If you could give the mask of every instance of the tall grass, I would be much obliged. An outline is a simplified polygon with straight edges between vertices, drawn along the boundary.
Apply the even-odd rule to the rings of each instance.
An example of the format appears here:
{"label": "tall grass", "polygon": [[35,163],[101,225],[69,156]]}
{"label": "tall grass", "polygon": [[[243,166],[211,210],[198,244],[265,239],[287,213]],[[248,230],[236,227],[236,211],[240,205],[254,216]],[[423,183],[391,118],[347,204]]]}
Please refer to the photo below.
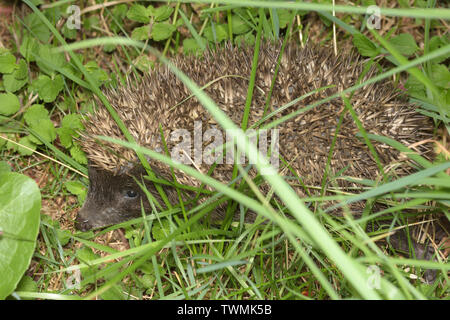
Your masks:
{"label": "tall grass", "polygon": [[[86,245],[109,253],[109,256],[65,268],[57,272],[91,268],[120,257],[120,262],[111,263],[81,283],[82,288],[95,278],[106,278],[105,282],[87,295],[88,299],[104,294],[125,278],[135,279],[135,272],[150,263],[153,270],[155,287],[151,296],[163,299],[228,299],[232,298],[269,299],[345,298],[350,297],[369,299],[424,299],[426,294],[408,281],[399,265],[415,267],[440,269],[446,282],[449,266],[441,263],[411,259],[400,260],[388,256],[377,247],[371,237],[379,234],[367,234],[361,227],[371,220],[371,215],[355,221],[349,214],[345,219],[330,218],[321,210],[315,215],[304,202],[319,203],[331,199],[325,196],[301,200],[287,182],[275,170],[242,131],[234,130],[236,147],[247,156],[260,172],[264,167],[263,179],[269,183],[274,193],[282,200],[283,204],[272,204],[254,188],[257,198],[251,198],[231,184],[226,185],[188,166],[177,163],[168,157],[137,145],[118,115],[110,105],[95,81],[86,70],[74,51],[96,45],[113,44],[144,50],[156,55],[192,92],[224,130],[239,129],[197,85],[154,49],[127,38],[113,37],[102,39],[90,39],[69,45],[57,30],[30,0],[24,0],[47,26],[59,44],[83,74],[86,80],[77,79],[61,70],[57,70],[82,87],[93,92],[104,104],[128,141],[120,141],[106,137],[98,138],[134,149],[152,179],[156,179],[147,163],[146,156],[180,170],[218,191],[209,201],[184,212],[183,205],[172,207],[160,186],[156,184],[168,210],[156,203],[151,213],[143,213],[143,217],[108,228],[104,232],[140,222],[144,223],[139,244],[123,252],[116,252],[75,234],[74,239]],[[375,201],[381,197],[391,202],[390,212],[401,214],[405,209],[434,208],[424,205],[429,201],[449,201],[448,193],[438,191],[440,185],[448,186],[449,177],[444,171],[450,167],[450,162],[431,164],[412,151],[406,154],[424,168],[415,174],[390,182],[377,184],[372,181],[368,190],[360,194],[336,195],[340,202],[337,206],[346,208],[349,203],[360,200]],[[436,97],[433,83],[417,67],[435,58],[450,53],[450,45],[408,61],[392,48],[374,29],[371,35],[398,60],[398,66],[375,77],[272,122],[263,128],[282,126],[284,121],[337,97],[342,97],[350,111],[351,106],[344,96],[368,84],[386,79],[396,73],[407,71],[420,80]],[[220,230],[207,225],[199,228],[203,219],[219,203],[231,199],[235,201],[237,210],[251,209],[272,223],[263,224],[258,220],[253,224]],[[209,12],[244,6],[255,6],[263,8],[283,8],[329,12],[333,9],[331,4],[267,1],[188,1],[215,4],[221,3],[229,6],[211,8]],[[397,9],[381,8],[381,15],[450,19],[450,11],[438,9]],[[406,148],[398,142],[369,134],[359,125],[361,135],[373,153],[370,140],[381,140],[404,152]],[[380,279],[379,288],[370,285],[374,275],[369,272],[371,266],[380,266],[388,274]],[[56,295],[22,293],[22,297],[59,298],[70,298],[68,289]],[[366,13],[366,7],[334,6],[335,11],[362,14]],[[151,234],[158,226],[166,235],[162,238],[153,242]],[[237,165],[234,178],[245,180],[245,169]],[[440,115],[445,119],[447,115],[445,102],[438,100]],[[248,94],[247,115],[249,110],[254,82],[250,82]],[[420,183],[426,188],[418,191],[410,188]],[[188,219],[177,219],[176,214],[183,211]],[[404,202],[398,200],[403,198],[421,200]],[[186,23],[187,19],[181,10],[180,15]],[[294,219],[284,216],[287,211]],[[372,219],[384,213],[373,214]],[[248,128],[244,120],[242,129]],[[358,123],[355,112],[351,114]],[[253,182],[246,179],[251,188]],[[255,53],[254,67],[258,57]]]}

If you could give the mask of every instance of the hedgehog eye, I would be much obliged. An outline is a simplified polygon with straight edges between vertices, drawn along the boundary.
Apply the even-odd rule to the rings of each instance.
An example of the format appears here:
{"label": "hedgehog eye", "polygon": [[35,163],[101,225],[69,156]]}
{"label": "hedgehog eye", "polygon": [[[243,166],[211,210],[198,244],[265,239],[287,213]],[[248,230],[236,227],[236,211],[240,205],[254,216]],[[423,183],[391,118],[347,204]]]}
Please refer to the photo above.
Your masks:
{"label": "hedgehog eye", "polygon": [[136,191],[132,190],[128,190],[126,193],[126,197],[130,198],[134,198],[138,196],[138,193]]}

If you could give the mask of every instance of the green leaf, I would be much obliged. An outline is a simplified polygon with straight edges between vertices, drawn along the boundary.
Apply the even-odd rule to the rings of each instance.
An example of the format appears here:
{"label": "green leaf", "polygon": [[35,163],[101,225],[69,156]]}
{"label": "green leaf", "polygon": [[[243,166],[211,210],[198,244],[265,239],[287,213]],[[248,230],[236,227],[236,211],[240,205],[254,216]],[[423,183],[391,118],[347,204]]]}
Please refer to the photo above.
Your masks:
{"label": "green leaf", "polygon": [[67,23],[63,26],[62,30],[62,34],[63,34],[65,38],[73,40],[75,40],[77,36],[78,30],[75,28],[69,28],[67,24]]}
{"label": "green leaf", "polygon": [[207,40],[211,42],[215,42],[219,43],[228,38],[227,26],[222,24],[218,25],[216,25],[213,29],[211,25],[205,28],[205,30],[204,35]]}
{"label": "green leaf", "polygon": [[82,123],[80,115],[78,114],[72,113],[74,114],[69,114],[65,115],[61,123],[61,126],[67,128],[69,128],[75,130],[80,130],[84,129],[84,127]]}
{"label": "green leaf", "polygon": [[15,92],[22,88],[28,81],[28,66],[25,60],[20,60],[18,69],[11,73],[3,76],[5,89],[10,92]]}
{"label": "green leaf", "polygon": [[123,292],[124,290],[118,285],[116,284],[112,286],[106,291],[99,295],[104,300],[125,300],[126,297],[124,296]]}
{"label": "green leaf", "polygon": [[145,72],[150,72],[154,66],[154,61],[150,60],[150,58],[146,55],[141,55],[135,59],[134,64],[140,71]]}
{"label": "green leaf", "polygon": [[150,35],[150,25],[143,25],[145,26],[138,27],[133,30],[131,37],[134,40],[141,41],[149,39]]}
{"label": "green leaf", "polygon": [[72,145],[73,141],[73,137],[75,133],[72,129],[64,127],[59,127],[61,128],[57,128],[56,131],[60,139],[60,141],[61,145],[65,148],[70,148]]}
{"label": "green leaf", "polygon": [[[42,139],[49,142],[53,142],[56,138],[56,130],[51,120],[49,119],[41,119],[37,121],[33,121],[33,123],[30,127],[33,131],[37,133]],[[36,140],[32,138],[32,141],[36,143],[36,144],[40,144],[44,143],[40,140],[37,140],[39,142],[35,142]]]}
{"label": "green leaf", "polygon": [[130,20],[142,23],[146,23],[146,24],[150,22],[149,14],[147,10],[144,6],[137,4],[133,4],[130,8],[127,13],[127,16]]}
{"label": "green leaf", "polygon": [[41,42],[46,43],[47,43],[49,39],[51,34],[50,31],[45,24],[39,17],[36,13],[32,13],[25,17],[24,22],[32,37],[38,38]]}
{"label": "green leaf", "polygon": [[167,5],[163,5],[154,10],[155,21],[157,22],[160,22],[168,19],[172,14],[174,10],[174,8]]}
{"label": "green leaf", "polygon": [[27,79],[19,80],[17,80],[14,76],[10,75],[4,75],[4,84],[3,82],[6,91],[11,92],[15,92],[19,90],[27,83]]}
{"label": "green leaf", "polygon": [[355,34],[353,37],[353,43],[358,50],[361,55],[364,56],[369,57],[373,57],[379,54],[379,49],[367,38],[360,34]]}
{"label": "green leaf", "polygon": [[75,160],[76,161],[81,164],[87,164],[87,158],[85,154],[80,148],[78,145],[74,144],[70,150],[70,153],[71,155]]}
{"label": "green leaf", "polygon": [[43,119],[49,119],[49,113],[47,109],[43,105],[39,104],[35,104],[28,108],[24,114],[24,119],[26,123],[30,126],[34,124],[36,122]]}
{"label": "green leaf", "polygon": [[37,147],[37,145],[32,141],[31,136],[24,136],[26,137],[22,137],[18,142],[20,144],[29,148],[25,148],[21,146],[18,146],[17,150],[20,155],[24,156],[28,156],[33,154]]}
{"label": "green leaf", "polygon": [[89,61],[84,65],[87,71],[90,75],[92,77],[98,82],[102,84],[109,80],[109,78],[108,74],[104,70],[99,67],[95,61]]}
{"label": "green leaf", "polygon": [[18,67],[16,63],[16,59],[14,55],[13,55],[7,51],[4,53],[0,54],[0,73],[7,73],[7,74],[11,73]]}
{"label": "green leaf", "polygon": [[55,74],[55,69],[64,67],[67,63],[63,54],[61,53],[55,53],[50,46],[46,45],[41,45],[39,48],[39,54],[38,54],[41,59],[38,59],[37,62],[38,67],[44,72],[51,76],[51,75]]}
{"label": "green leaf", "polygon": [[[18,284],[16,288],[16,291],[37,292],[38,291],[38,287],[36,283],[30,276],[24,275]],[[21,299],[26,300],[31,300],[31,298],[22,298],[21,296]]]}
{"label": "green leaf", "polygon": [[232,32],[237,35],[242,34],[248,32],[251,28],[247,23],[238,16],[237,15],[233,15],[231,19],[232,27]]}
{"label": "green leaf", "polygon": [[164,40],[169,38],[171,35],[176,29],[177,28],[173,25],[168,23],[157,23],[153,25],[151,32],[151,36],[153,40],[158,41]]}
{"label": "green leaf", "polygon": [[25,35],[20,46],[20,47],[19,51],[24,58],[29,62],[31,62],[35,61],[35,57],[34,57],[33,53],[36,53],[38,50],[38,44],[36,40],[32,37]]}
{"label": "green leaf", "polygon": [[431,78],[436,85],[443,88],[450,88],[450,72],[448,68],[445,65],[441,64],[433,64],[431,68],[432,70]]}
{"label": "green leaf", "polygon": [[404,55],[409,56],[415,53],[418,49],[418,47],[412,35],[410,34],[403,33],[394,37],[389,41],[398,51]]}
{"label": "green leaf", "polygon": [[69,192],[74,195],[78,195],[82,194],[86,192],[86,188],[81,182],[77,181],[66,181],[64,185]]}
{"label": "green leaf", "polygon": [[[187,38],[183,40],[183,50],[185,55],[193,54],[194,55],[199,55],[203,52],[203,48],[199,45],[196,39],[192,38]],[[203,38],[201,38],[201,39],[204,44],[206,44],[206,40]]]}
{"label": "green leaf", "polygon": [[20,108],[20,103],[18,97],[12,93],[7,92],[9,93],[1,94],[0,95],[0,114],[3,115],[8,116],[13,114],[17,112]]}
{"label": "green leaf", "polygon": [[0,173],[9,172],[11,172],[11,168],[9,164],[7,163],[9,162],[4,161],[0,161]]}
{"label": "green leaf", "polygon": [[293,16],[291,11],[286,9],[277,9],[277,12],[279,21],[279,25],[280,29],[283,29],[287,27],[288,23],[290,23],[292,20]]}
{"label": "green leaf", "polygon": [[0,272],[1,276],[0,287],[0,299],[3,299],[13,292],[29,265],[34,251],[39,228],[41,200],[39,189],[34,180],[24,175],[12,172],[0,173],[0,225],[4,234],[0,239]]}
{"label": "green leaf", "polygon": [[409,76],[408,79],[405,84],[405,88],[408,90],[408,94],[412,96],[419,97],[426,97],[426,90],[425,85],[416,78],[413,76]]}
{"label": "green leaf", "polygon": [[255,35],[251,32],[249,32],[243,35],[239,35],[234,39],[234,43],[239,46],[242,44],[249,46],[253,46],[255,43],[256,39]]}
{"label": "green leaf", "polygon": [[40,98],[45,102],[53,102],[56,98],[63,88],[64,84],[61,75],[57,75],[52,79],[45,75],[40,75],[37,80],[33,81],[32,86],[33,90],[37,92]]}

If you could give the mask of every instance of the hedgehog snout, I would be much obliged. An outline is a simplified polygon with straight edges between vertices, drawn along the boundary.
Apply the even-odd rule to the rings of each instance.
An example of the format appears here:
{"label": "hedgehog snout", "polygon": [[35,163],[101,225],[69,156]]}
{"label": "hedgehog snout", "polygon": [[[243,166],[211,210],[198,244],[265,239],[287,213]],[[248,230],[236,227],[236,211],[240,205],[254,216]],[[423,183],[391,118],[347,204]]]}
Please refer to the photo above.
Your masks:
{"label": "hedgehog snout", "polygon": [[79,215],[78,215],[76,219],[75,225],[76,229],[84,232],[90,230],[92,227],[89,220],[84,218]]}

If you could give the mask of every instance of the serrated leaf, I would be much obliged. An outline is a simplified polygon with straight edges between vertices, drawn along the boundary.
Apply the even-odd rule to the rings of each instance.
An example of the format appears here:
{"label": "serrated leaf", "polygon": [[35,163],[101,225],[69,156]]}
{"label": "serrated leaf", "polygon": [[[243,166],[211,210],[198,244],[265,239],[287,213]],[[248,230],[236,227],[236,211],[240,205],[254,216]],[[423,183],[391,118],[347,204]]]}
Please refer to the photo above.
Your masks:
{"label": "serrated leaf", "polygon": [[84,129],[84,127],[82,123],[81,118],[79,114],[71,113],[73,114],[69,114],[65,115],[61,123],[61,126],[75,130],[80,130]]}
{"label": "serrated leaf", "polygon": [[168,19],[172,14],[174,10],[174,8],[167,5],[163,5],[154,10],[155,21],[158,22],[160,22]]}
{"label": "serrated leaf", "polygon": [[63,88],[63,80],[61,75],[57,75],[52,79],[45,75],[40,75],[37,80],[33,81],[32,86],[34,91],[38,93],[40,99],[41,99],[45,102],[53,102],[56,98]]}
{"label": "serrated leaf", "polygon": [[30,126],[35,122],[40,120],[43,119],[49,119],[49,113],[47,109],[43,105],[39,104],[34,104],[26,110],[24,114],[24,119],[26,123]]}
{"label": "serrated leaf", "polygon": [[[36,283],[30,276],[24,275],[18,284],[16,288],[16,291],[23,291],[32,292],[36,292],[38,291],[38,287]],[[26,300],[30,300],[33,298],[25,298],[21,297],[21,299]]]}
{"label": "serrated leaf", "polygon": [[134,40],[141,41],[146,40],[150,38],[150,25],[143,25],[145,26],[138,27],[133,30],[131,37]]}
{"label": "serrated leaf", "polygon": [[[37,121],[33,121],[32,125],[29,127],[40,136],[40,138],[48,142],[53,142],[56,138],[56,130],[51,120],[49,119],[41,119]],[[38,144],[42,144],[43,143],[40,139]]]}
{"label": "serrated leaf", "polygon": [[145,72],[150,72],[154,66],[154,61],[150,60],[148,56],[146,55],[141,55],[135,59],[134,64],[140,71]]}
{"label": "serrated leaf", "polygon": [[28,82],[28,78],[22,79],[17,79],[15,75],[16,72],[14,72],[10,74],[5,74],[3,77],[4,82],[3,82],[5,90],[9,92],[15,92],[19,90]]}
{"label": "serrated leaf", "polygon": [[150,21],[149,15],[147,10],[144,6],[137,4],[133,4],[130,8],[127,13],[127,18],[131,19],[130,20],[142,23],[149,23]]}
{"label": "serrated leaf", "polygon": [[[30,136],[24,136],[26,137],[22,137],[18,142],[20,144],[26,147],[18,146],[17,150],[19,154],[23,156],[27,156],[32,155],[35,150],[36,150],[37,146],[36,144],[32,142],[32,139],[30,139]],[[27,147],[29,148],[24,148]]]}
{"label": "serrated leaf", "polygon": [[84,65],[87,71],[95,80],[101,84],[102,84],[109,80],[109,76],[108,75],[104,70],[99,67],[95,61],[89,61]]}
{"label": "serrated leaf", "polygon": [[450,88],[450,72],[446,66],[442,64],[433,64],[431,68],[432,70],[431,78],[436,85],[443,88]]}
{"label": "serrated leaf", "polygon": [[82,164],[87,164],[87,158],[85,154],[78,146],[79,145],[74,144],[70,150],[70,152],[71,156],[79,163]]}
{"label": "serrated leaf", "polygon": [[412,96],[421,97],[425,97],[426,95],[426,89],[423,83],[418,80],[414,77],[413,76],[409,76],[409,77],[405,84],[405,88],[408,90],[408,94]]}
{"label": "serrated leaf", "polygon": [[24,175],[12,172],[0,173],[0,225],[4,234],[0,240],[0,273],[2,276],[0,283],[0,299],[3,299],[13,292],[29,265],[34,251],[39,228],[41,200],[39,189],[34,180]]}
{"label": "serrated leaf", "polygon": [[66,181],[64,185],[71,194],[75,195],[79,195],[86,192],[86,188],[81,182],[77,181]]}
{"label": "serrated leaf", "polygon": [[18,67],[16,63],[16,58],[11,53],[7,52],[6,53],[0,54],[0,73],[4,73],[8,74],[11,73]]}
{"label": "serrated leaf", "polygon": [[50,46],[46,45],[41,45],[39,48],[38,55],[41,59],[37,59],[37,64],[40,69],[44,72],[51,76],[55,73],[56,68],[60,68],[64,67],[67,63],[63,54],[61,53],[55,53]]}
{"label": "serrated leaf", "polygon": [[59,127],[61,128],[57,128],[56,131],[59,137],[61,145],[65,148],[69,148],[72,146],[73,142],[73,137],[75,133],[72,129],[64,127]]}
{"label": "serrated leaf", "polygon": [[24,58],[28,61],[31,62],[35,61],[35,57],[34,57],[33,53],[36,53],[38,49],[38,44],[35,39],[27,35],[25,35],[20,46],[20,47],[19,51]]}
{"label": "serrated leaf", "polygon": [[[193,38],[187,38],[183,40],[183,50],[185,55],[193,54],[196,55],[200,55],[203,51],[202,47],[198,44],[197,40]],[[206,40],[202,38],[201,38],[204,44],[206,44]]]}
{"label": "serrated leaf", "polygon": [[32,13],[27,16],[26,16],[24,20],[25,24],[28,28],[27,28],[32,36],[38,39],[43,43],[47,43],[49,39],[51,34],[50,31],[45,24],[36,13]]}
{"label": "serrated leaf", "polygon": [[205,30],[204,35],[207,40],[211,42],[215,42],[219,43],[228,38],[228,34],[226,25],[220,24],[221,25],[216,25],[214,28],[211,26],[206,27]]}
{"label": "serrated leaf", "polygon": [[20,108],[20,102],[17,96],[12,93],[7,92],[9,93],[1,94],[0,95],[0,114],[7,116],[11,115],[17,112]]}
{"label": "serrated leaf", "polygon": [[355,34],[352,41],[355,46],[359,52],[362,56],[373,57],[379,54],[379,49],[368,39],[362,35],[358,34]]}
{"label": "serrated leaf", "polygon": [[286,9],[276,9],[277,11],[279,21],[279,25],[280,29],[283,29],[287,27],[288,23],[290,23],[292,20],[293,16],[291,11]]}
{"label": "serrated leaf", "polygon": [[232,27],[232,32],[237,35],[242,34],[248,32],[251,28],[247,23],[238,16],[237,15],[233,15],[231,19]]}
{"label": "serrated leaf", "polygon": [[403,33],[394,37],[389,41],[400,53],[404,55],[409,56],[413,54],[417,51],[418,47],[414,39],[414,37],[410,34]]}
{"label": "serrated leaf", "polygon": [[151,32],[151,36],[153,40],[158,41],[164,40],[169,38],[171,35],[176,29],[174,25],[166,23],[157,23],[153,25]]}
{"label": "serrated leaf", "polygon": [[9,162],[4,161],[0,161],[0,173],[9,172],[11,172],[11,166],[7,163]]}
{"label": "serrated leaf", "polygon": [[5,74],[3,77],[3,83],[5,87],[6,91],[12,92],[16,92],[16,91],[21,89],[28,81],[28,66],[25,60],[21,59],[18,64],[18,68],[15,70],[10,74]]}

